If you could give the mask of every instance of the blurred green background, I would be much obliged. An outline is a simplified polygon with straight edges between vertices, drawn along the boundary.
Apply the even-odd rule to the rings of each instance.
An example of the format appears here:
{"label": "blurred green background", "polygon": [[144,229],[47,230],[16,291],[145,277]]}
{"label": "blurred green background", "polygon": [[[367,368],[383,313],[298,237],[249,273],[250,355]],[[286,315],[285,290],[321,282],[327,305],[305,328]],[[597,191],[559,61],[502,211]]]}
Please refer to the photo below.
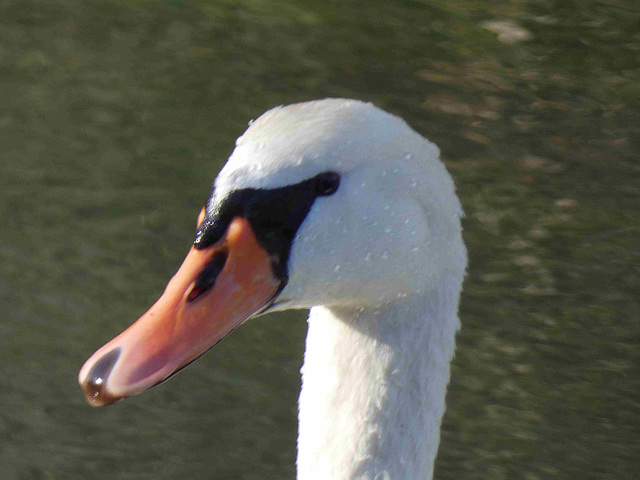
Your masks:
{"label": "blurred green background", "polygon": [[640,470],[640,6],[636,0],[416,0],[377,2],[358,0],[191,1],[1,0],[0,7],[0,478],[5,479],[291,479],[295,478],[296,404],[305,330],[304,313],[269,316],[252,321],[180,375],[144,395],[98,411],[87,406],[76,383],[77,369],[94,350],[131,323],[156,299],[190,247],[197,215],[214,178],[248,121],[272,106],[334,95],[370,101],[405,118],[415,129],[439,145],[468,215],[463,225],[471,262],[461,305],[461,323],[435,479],[636,479]]}

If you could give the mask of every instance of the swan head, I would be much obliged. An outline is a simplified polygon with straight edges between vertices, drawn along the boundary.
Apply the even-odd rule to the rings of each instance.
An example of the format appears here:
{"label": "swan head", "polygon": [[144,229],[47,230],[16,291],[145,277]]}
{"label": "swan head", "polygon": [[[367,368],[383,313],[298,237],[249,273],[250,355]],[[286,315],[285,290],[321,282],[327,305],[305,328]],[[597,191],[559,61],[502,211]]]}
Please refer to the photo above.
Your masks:
{"label": "swan head", "polygon": [[161,382],[205,352],[246,319],[266,311],[319,306],[363,308],[376,308],[434,289],[446,274],[462,277],[467,260],[460,229],[461,208],[436,146],[411,129],[403,120],[366,103],[353,100],[330,99],[274,108],[252,122],[214,182],[212,193],[200,215],[194,245],[159,301],[127,330],[96,352],[85,364],[78,378],[89,402],[97,407],[141,392]]}

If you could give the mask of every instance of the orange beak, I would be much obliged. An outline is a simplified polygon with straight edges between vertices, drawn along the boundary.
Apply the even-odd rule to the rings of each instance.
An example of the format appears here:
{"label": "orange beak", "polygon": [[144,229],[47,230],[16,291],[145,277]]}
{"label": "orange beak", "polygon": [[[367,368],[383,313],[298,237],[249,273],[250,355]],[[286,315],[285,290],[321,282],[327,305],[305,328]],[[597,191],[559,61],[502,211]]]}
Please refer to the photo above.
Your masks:
{"label": "orange beak", "polygon": [[[178,271],[168,284],[162,296],[143,316],[126,330],[101,348],[85,363],[79,374],[79,382],[89,403],[93,406],[103,406],[129,396],[136,395],[158,384],[199,357],[247,319],[258,313],[268,305],[281,288],[281,282],[274,274],[269,254],[260,246],[248,221],[241,217],[235,217],[223,237],[213,245],[198,251],[193,246]],[[214,270],[212,285],[202,281],[203,272]],[[197,222],[202,222],[202,212]]]}

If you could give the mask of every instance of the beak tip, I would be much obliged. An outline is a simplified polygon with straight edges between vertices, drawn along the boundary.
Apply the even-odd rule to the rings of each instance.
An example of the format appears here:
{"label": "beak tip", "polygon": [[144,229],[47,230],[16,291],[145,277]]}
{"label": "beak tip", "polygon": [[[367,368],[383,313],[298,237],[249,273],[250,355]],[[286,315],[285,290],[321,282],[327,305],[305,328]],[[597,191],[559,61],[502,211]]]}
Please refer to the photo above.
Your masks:
{"label": "beak tip", "polygon": [[105,384],[98,383],[91,381],[85,381],[80,383],[81,388],[84,394],[87,403],[93,407],[102,407],[116,402],[124,398],[124,396],[119,396],[111,394],[106,388]]}
{"label": "beak tip", "polygon": [[[107,384],[110,375],[121,353],[121,348],[116,348],[96,360],[90,358],[80,372],[79,383],[87,401],[92,407],[101,407],[115,402],[125,397],[110,393]],[[88,374],[82,375],[86,370],[88,370]]]}

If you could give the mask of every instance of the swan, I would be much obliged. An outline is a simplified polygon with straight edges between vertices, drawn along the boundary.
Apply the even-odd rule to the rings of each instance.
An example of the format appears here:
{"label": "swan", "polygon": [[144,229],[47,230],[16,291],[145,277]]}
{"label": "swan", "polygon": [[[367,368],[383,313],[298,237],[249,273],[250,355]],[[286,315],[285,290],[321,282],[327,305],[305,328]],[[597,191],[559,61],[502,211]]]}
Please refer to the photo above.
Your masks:
{"label": "swan", "polygon": [[158,301],[139,320],[92,355],[79,372],[79,382],[90,405],[101,406],[146,391],[185,367],[250,317],[285,309],[310,309],[300,392],[297,473],[298,480],[412,480],[432,478],[456,333],[459,328],[458,303],[467,261],[461,234],[461,207],[437,147],[410,128],[403,120],[368,103],[347,99],[327,99],[273,108],[251,123],[213,184],[212,193],[198,218],[195,240],[184,261]]}

